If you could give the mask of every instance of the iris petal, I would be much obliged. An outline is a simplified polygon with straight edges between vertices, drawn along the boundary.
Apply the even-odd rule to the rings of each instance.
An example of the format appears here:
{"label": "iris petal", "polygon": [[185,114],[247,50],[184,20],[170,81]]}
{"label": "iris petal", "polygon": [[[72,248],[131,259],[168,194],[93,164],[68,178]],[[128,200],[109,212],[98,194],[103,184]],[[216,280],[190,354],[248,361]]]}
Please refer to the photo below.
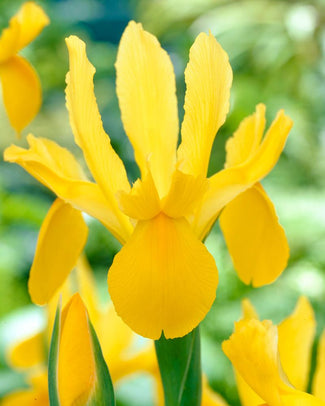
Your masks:
{"label": "iris petal", "polygon": [[139,221],[130,239],[127,243],[115,257],[108,274],[108,280],[109,292],[114,303],[118,315],[136,332],[148,338],[159,339],[163,330],[166,338],[180,337],[191,331],[205,316],[214,301],[218,280],[217,269],[213,258],[206,248],[195,236],[184,218],[173,219],[161,214],[151,220],[145,221]]}
{"label": "iris petal", "polygon": [[206,177],[212,145],[216,134],[218,130],[224,122],[229,109],[230,90],[232,79],[232,72],[227,55],[215,38],[210,34],[200,33],[190,50],[190,58],[185,73],[185,79],[187,87],[185,98],[185,115],[181,130],[182,136],[182,142],[178,150],[178,157],[179,169],[194,176],[202,175]]}
{"label": "iris petal", "polygon": [[289,256],[289,249],[284,230],[278,221],[278,218],[273,205],[261,185],[257,184],[237,197],[225,207],[220,216],[220,226],[222,231],[236,270],[241,280],[247,284],[251,283],[256,287],[271,283],[277,278],[286,267]]}
{"label": "iris petal", "polygon": [[136,160],[141,171],[142,177],[146,176],[148,161],[160,197],[164,197],[168,191],[176,159],[176,149],[178,133],[178,120],[175,78],[172,64],[168,55],[161,47],[157,39],[151,34],[142,29],[142,25],[131,21],[123,33],[120,43],[116,62],[117,78],[117,91],[124,129],[133,146]]}

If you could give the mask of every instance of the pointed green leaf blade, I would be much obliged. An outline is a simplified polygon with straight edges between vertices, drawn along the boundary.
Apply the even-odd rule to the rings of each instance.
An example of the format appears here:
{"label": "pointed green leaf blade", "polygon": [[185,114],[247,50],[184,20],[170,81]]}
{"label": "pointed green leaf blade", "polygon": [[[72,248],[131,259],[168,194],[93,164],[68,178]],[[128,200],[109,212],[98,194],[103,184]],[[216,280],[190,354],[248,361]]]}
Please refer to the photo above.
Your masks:
{"label": "pointed green leaf blade", "polygon": [[50,406],[60,406],[59,399],[57,383],[57,362],[59,350],[59,346],[61,317],[60,318],[61,312],[61,300],[60,300],[57,307],[55,319],[53,328],[51,341],[49,354],[48,373],[48,382],[49,394]]}
{"label": "pointed green leaf blade", "polygon": [[96,406],[100,405],[115,406],[115,399],[114,390],[112,382],[107,365],[104,359],[100,345],[96,333],[92,324],[89,319],[89,326],[91,335],[94,354],[95,361],[96,365],[96,372],[97,378],[96,387],[94,392],[89,403],[88,402],[89,406]]}

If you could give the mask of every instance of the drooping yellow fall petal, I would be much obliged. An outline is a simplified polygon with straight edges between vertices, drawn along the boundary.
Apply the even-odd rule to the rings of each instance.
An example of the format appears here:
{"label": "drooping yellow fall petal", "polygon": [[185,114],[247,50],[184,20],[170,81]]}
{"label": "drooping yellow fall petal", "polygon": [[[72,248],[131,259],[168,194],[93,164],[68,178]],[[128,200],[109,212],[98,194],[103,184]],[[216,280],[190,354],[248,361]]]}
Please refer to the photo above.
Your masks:
{"label": "drooping yellow fall petal", "polygon": [[281,110],[271,125],[258,149],[247,161],[242,164],[224,169],[212,176],[209,180],[210,185],[208,190],[203,199],[203,203],[198,212],[193,226],[197,235],[202,239],[210,229],[219,214],[221,209],[241,193],[250,188],[268,174],[275,165],[284,147],[287,137],[292,126],[292,120]]}
{"label": "drooping yellow fall petal", "polygon": [[138,219],[145,220],[149,219],[157,215],[161,210],[161,206],[159,196],[150,170],[149,169],[143,180],[139,179],[135,182],[130,193],[120,192],[118,196],[120,207],[123,212],[130,217],[134,219]]}
{"label": "drooping yellow fall petal", "polygon": [[43,333],[39,332],[29,337],[24,340],[17,343],[10,348],[8,354],[8,360],[11,366],[18,368],[27,368],[42,364],[46,360],[45,347],[45,338]]}
{"label": "drooping yellow fall petal", "polygon": [[232,81],[232,70],[226,53],[211,34],[200,33],[194,43],[190,50],[190,58],[185,73],[185,79],[187,87],[184,106],[185,114],[181,132],[182,134],[182,142],[178,150],[178,157],[179,169],[194,176],[202,175],[206,177],[212,145],[216,134],[218,130],[224,122],[229,109],[229,105],[230,89]]}
{"label": "drooping yellow fall petal", "polygon": [[273,282],[281,273],[286,267],[289,256],[289,249],[284,230],[278,221],[278,218],[273,205],[264,190],[260,184],[257,184],[238,196],[227,205],[220,215],[220,226],[222,231],[230,254],[234,263],[234,267],[242,281],[247,284],[251,283],[255,288]]}
{"label": "drooping yellow fall petal", "polygon": [[36,115],[41,105],[41,101],[42,97],[41,92],[41,87],[39,79],[34,69],[27,60],[18,55],[12,57],[0,65],[0,76],[1,80],[4,105],[10,122],[12,126],[18,133],[30,123]]}
{"label": "drooping yellow fall petal", "polygon": [[279,351],[282,367],[290,382],[296,389],[303,391],[307,390],[310,366],[312,346],[315,334],[316,324],[313,310],[307,298],[302,296],[299,300],[293,313],[278,325]]}
{"label": "drooping yellow fall petal", "polygon": [[325,403],[313,396],[295,389],[290,384],[281,367],[278,352],[278,345],[277,328],[269,321],[261,322],[255,319],[243,320],[235,324],[235,331],[232,335],[229,340],[225,341],[222,346],[223,350],[232,363],[235,369],[252,389],[270,406],[324,406]]}
{"label": "drooping yellow fall petal", "polygon": [[186,217],[192,214],[194,210],[202,198],[208,187],[208,183],[205,177],[201,176],[194,177],[194,176],[185,174],[180,171],[176,170],[173,175],[171,189],[162,204],[163,206],[163,212],[169,216],[174,218],[181,217]]}
{"label": "drooping yellow fall petal", "polygon": [[157,39],[149,33],[143,30],[141,25],[131,21],[128,25],[123,34],[120,42],[116,64],[117,76],[117,91],[124,129],[134,148],[135,158],[144,178],[149,161],[152,173],[160,198],[164,197],[169,190],[170,182],[176,159],[176,149],[178,133],[178,119],[174,72],[172,64],[168,55],[161,47]]}
{"label": "drooping yellow fall petal", "polygon": [[58,198],[50,208],[40,230],[34,260],[31,268],[28,286],[30,295],[33,302],[40,305],[48,303],[56,291],[63,283],[72,269],[76,264],[79,257],[87,240],[88,230],[80,212]]}
{"label": "drooping yellow fall petal", "polygon": [[62,317],[59,348],[58,367],[58,388],[60,403],[61,406],[81,405],[86,404],[90,394],[94,387],[96,379],[96,369],[88,321],[88,316],[87,311],[79,295],[75,294],[63,310]]}
{"label": "drooping yellow fall petal", "polygon": [[18,50],[24,47],[36,38],[43,29],[46,26],[50,23],[49,19],[42,8],[33,2],[31,1],[23,4],[19,11],[14,18],[16,18],[19,24],[19,38],[17,46]]}
{"label": "drooping yellow fall petal", "polygon": [[256,106],[256,112],[243,120],[234,134],[226,143],[226,160],[225,167],[227,168],[245,163],[246,161],[256,153],[262,139],[265,127],[265,105],[261,104]]}
{"label": "drooping yellow fall petal", "polygon": [[183,336],[192,330],[205,316],[214,301],[218,280],[217,270],[214,259],[204,246],[193,234],[188,223],[184,218],[172,219],[162,213],[151,220],[138,222],[134,232],[128,242],[115,257],[108,274],[108,287],[118,315],[136,332],[148,338],[159,339],[163,330],[166,338],[173,338]]}
{"label": "drooping yellow fall petal", "polygon": [[106,199],[98,185],[87,181],[83,173],[81,168],[71,153],[50,140],[35,137],[30,134],[26,137],[30,147],[28,150],[13,145],[6,149],[4,153],[4,160],[17,163],[44,185],[52,190],[59,197],[69,203],[77,209],[85,212],[101,221],[121,243],[125,242],[128,238],[132,231],[132,227],[127,217],[122,214],[123,218],[123,224],[117,218],[109,201]]}
{"label": "drooping yellow fall petal", "polygon": [[96,70],[87,58],[85,43],[75,36],[70,36],[66,41],[69,53],[70,69],[66,78],[67,85],[66,90],[66,101],[70,118],[70,122],[76,142],[83,151],[85,159],[92,174],[95,180],[100,187],[109,203],[112,211],[122,226],[127,228],[127,221],[124,215],[119,210],[116,195],[117,191],[123,191],[128,192],[130,188],[125,169],[123,163],[111,146],[110,139],[104,131],[94,92],[93,76]]}
{"label": "drooping yellow fall petal", "polygon": [[322,400],[325,401],[325,384],[324,386],[325,378],[325,331],[323,331],[318,344],[317,353],[317,358],[316,369],[313,380],[312,391],[313,395]]}

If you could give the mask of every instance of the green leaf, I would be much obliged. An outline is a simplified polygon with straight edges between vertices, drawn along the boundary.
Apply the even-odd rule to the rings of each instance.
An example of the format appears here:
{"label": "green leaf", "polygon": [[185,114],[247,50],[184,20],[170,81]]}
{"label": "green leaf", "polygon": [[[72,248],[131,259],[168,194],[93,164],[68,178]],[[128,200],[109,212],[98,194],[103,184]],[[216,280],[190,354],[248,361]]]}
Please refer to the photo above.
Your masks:
{"label": "green leaf", "polygon": [[61,300],[60,298],[58,305],[56,313],[52,335],[50,349],[49,353],[48,376],[49,394],[50,406],[60,406],[59,399],[57,384],[57,362],[59,351],[60,326]]}
{"label": "green leaf", "polygon": [[114,390],[112,382],[107,365],[104,359],[98,339],[96,333],[92,324],[89,319],[89,324],[93,347],[96,366],[96,371],[97,379],[96,388],[94,393],[91,399],[88,403],[89,406],[96,406],[100,405],[115,406],[115,401]]}
{"label": "green leaf", "polygon": [[[87,320],[95,363],[96,373],[96,382],[90,397],[84,406],[97,406],[101,405],[110,406],[115,406],[115,398],[113,386],[109,371],[103,356],[98,338],[89,317]],[[61,314],[61,304],[59,301],[54,324],[50,348],[48,374],[49,390],[50,406],[60,406],[60,402],[58,388],[58,378],[57,374],[58,368],[58,363],[60,348],[60,342],[62,326]]]}
{"label": "green leaf", "polygon": [[200,337],[199,328],[195,328],[191,333],[181,338],[171,339],[166,339],[163,335],[159,340],[155,341],[156,352],[164,389],[165,400],[165,404],[169,406],[201,406],[202,385],[200,347]]}

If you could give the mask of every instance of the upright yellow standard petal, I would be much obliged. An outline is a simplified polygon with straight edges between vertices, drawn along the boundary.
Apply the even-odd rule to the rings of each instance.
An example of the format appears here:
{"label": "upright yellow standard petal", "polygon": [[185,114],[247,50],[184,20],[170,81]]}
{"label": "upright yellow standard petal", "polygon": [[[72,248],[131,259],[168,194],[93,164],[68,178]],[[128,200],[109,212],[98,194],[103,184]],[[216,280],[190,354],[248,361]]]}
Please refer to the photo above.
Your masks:
{"label": "upright yellow standard petal", "polygon": [[29,368],[44,363],[46,358],[45,353],[45,338],[42,332],[39,332],[29,337],[24,340],[17,343],[10,348],[8,355],[8,360],[11,365],[16,368]]}
{"label": "upright yellow standard petal", "polygon": [[62,324],[60,336],[58,367],[58,387],[60,402],[60,406],[82,405],[86,404],[90,394],[94,387],[96,379],[96,369],[89,328],[87,311],[79,295],[75,294],[71,299],[62,312]]}
{"label": "upright yellow standard petal", "polygon": [[13,56],[9,59],[0,65],[0,75],[2,86],[3,97],[4,103],[11,125],[18,133],[31,122],[39,110],[41,103],[41,88],[38,76],[32,66],[23,58],[19,56]]}
{"label": "upright yellow standard petal", "polygon": [[185,112],[184,120],[182,126],[182,142],[178,150],[178,155],[179,169],[194,176],[202,175],[206,177],[212,145],[217,131],[224,122],[229,109],[229,105],[230,89],[232,81],[232,72],[227,55],[210,32],[209,36],[202,32],[196,39],[190,51],[190,58],[185,73],[185,79],[187,87],[184,106]]}
{"label": "upright yellow standard petal", "polygon": [[163,203],[163,212],[169,216],[174,218],[181,217],[186,217],[193,214],[194,210],[201,200],[208,187],[208,182],[205,177],[200,175],[196,177],[185,174],[178,170],[176,170],[173,175],[171,188]]}
{"label": "upright yellow standard petal", "polygon": [[205,236],[216,219],[222,208],[241,193],[250,188],[268,174],[276,164],[283,149],[288,135],[292,125],[292,120],[281,110],[271,125],[258,149],[248,160],[241,164],[224,169],[212,176],[209,180],[210,185],[208,190],[204,197],[202,206],[198,212],[193,226],[197,235],[201,238]]}
{"label": "upright yellow standard petal", "polygon": [[118,195],[120,207],[123,212],[131,218],[136,219],[147,220],[156,216],[161,210],[161,205],[158,193],[150,170],[149,169],[143,180],[139,179],[135,182],[130,193],[120,192]]}
{"label": "upright yellow standard petal", "polygon": [[30,273],[29,284],[29,291],[33,302],[41,305],[48,303],[56,291],[63,283],[72,269],[76,264],[78,259],[86,242],[88,230],[80,211],[74,209],[71,205],[67,204],[58,198],[51,207],[42,225],[39,235],[34,259]]}
{"label": "upright yellow standard petal", "polygon": [[48,17],[40,6],[31,1],[23,4],[19,11],[14,18],[16,18],[19,24],[19,40],[17,46],[19,50],[24,47],[38,36],[45,26],[47,26],[50,22]]}
{"label": "upright yellow standard petal", "polygon": [[298,302],[294,312],[278,326],[279,348],[279,352],[282,366],[291,384],[296,388],[302,391],[306,391],[307,389],[311,358],[311,353],[316,327],[316,323],[313,310],[307,298],[301,297]]}
{"label": "upright yellow standard petal", "polygon": [[312,393],[318,398],[324,401],[325,401],[325,384],[324,386],[325,378],[325,331],[323,331],[318,344],[317,353],[317,363],[316,370],[314,375],[312,389]]}
{"label": "upright yellow standard petal", "polygon": [[164,197],[169,190],[170,182],[176,159],[176,149],[178,133],[178,119],[174,72],[172,64],[168,55],[161,47],[157,39],[149,33],[143,30],[141,25],[131,21],[125,30],[121,39],[116,63],[117,77],[117,90],[124,128],[133,146],[136,160],[143,176],[146,174],[148,161],[160,198]]}
{"label": "upright yellow standard petal", "polygon": [[220,224],[228,249],[233,261],[236,270],[240,278],[244,283],[248,284],[252,283],[255,288],[273,282],[281,273],[286,267],[289,256],[289,249],[284,230],[280,224],[273,205],[261,185],[258,184],[238,196],[225,207],[220,216]]}
{"label": "upright yellow standard petal", "polygon": [[111,204],[116,216],[123,223],[124,221],[123,216],[119,209],[115,195],[120,190],[128,192],[130,188],[123,163],[111,146],[110,139],[104,131],[94,92],[93,76],[96,70],[87,58],[85,43],[75,36],[70,36],[66,41],[69,53],[70,70],[66,78],[67,85],[66,90],[66,100],[70,118],[70,123],[77,143],[83,151],[88,166],[94,178],[103,191],[107,199]]}
{"label": "upright yellow standard petal", "polygon": [[148,338],[158,339],[163,331],[166,338],[173,338],[182,336],[190,332],[205,316],[214,301],[218,280],[217,269],[213,258],[206,248],[193,234],[188,223],[184,218],[172,219],[162,213],[151,220],[138,222],[134,232],[128,242],[115,257],[108,274],[108,280],[109,292],[114,303],[118,315],[136,332]]}
{"label": "upright yellow standard petal", "polygon": [[6,161],[18,163],[20,165],[40,182],[49,188],[63,200],[69,203],[78,209],[85,212],[101,221],[121,243],[125,242],[128,238],[132,231],[132,227],[127,217],[123,215],[123,220],[121,221],[121,217],[117,218],[115,214],[115,209],[106,198],[98,185],[87,181],[83,172],[74,157],[69,151],[50,140],[35,137],[30,134],[26,137],[30,147],[28,150],[13,145],[5,150],[4,157]]}
{"label": "upright yellow standard petal", "polygon": [[257,152],[264,132],[265,124],[265,105],[260,104],[256,106],[256,112],[252,115],[244,119],[235,133],[226,143],[226,162],[225,166],[226,168],[242,164],[245,162]]}

